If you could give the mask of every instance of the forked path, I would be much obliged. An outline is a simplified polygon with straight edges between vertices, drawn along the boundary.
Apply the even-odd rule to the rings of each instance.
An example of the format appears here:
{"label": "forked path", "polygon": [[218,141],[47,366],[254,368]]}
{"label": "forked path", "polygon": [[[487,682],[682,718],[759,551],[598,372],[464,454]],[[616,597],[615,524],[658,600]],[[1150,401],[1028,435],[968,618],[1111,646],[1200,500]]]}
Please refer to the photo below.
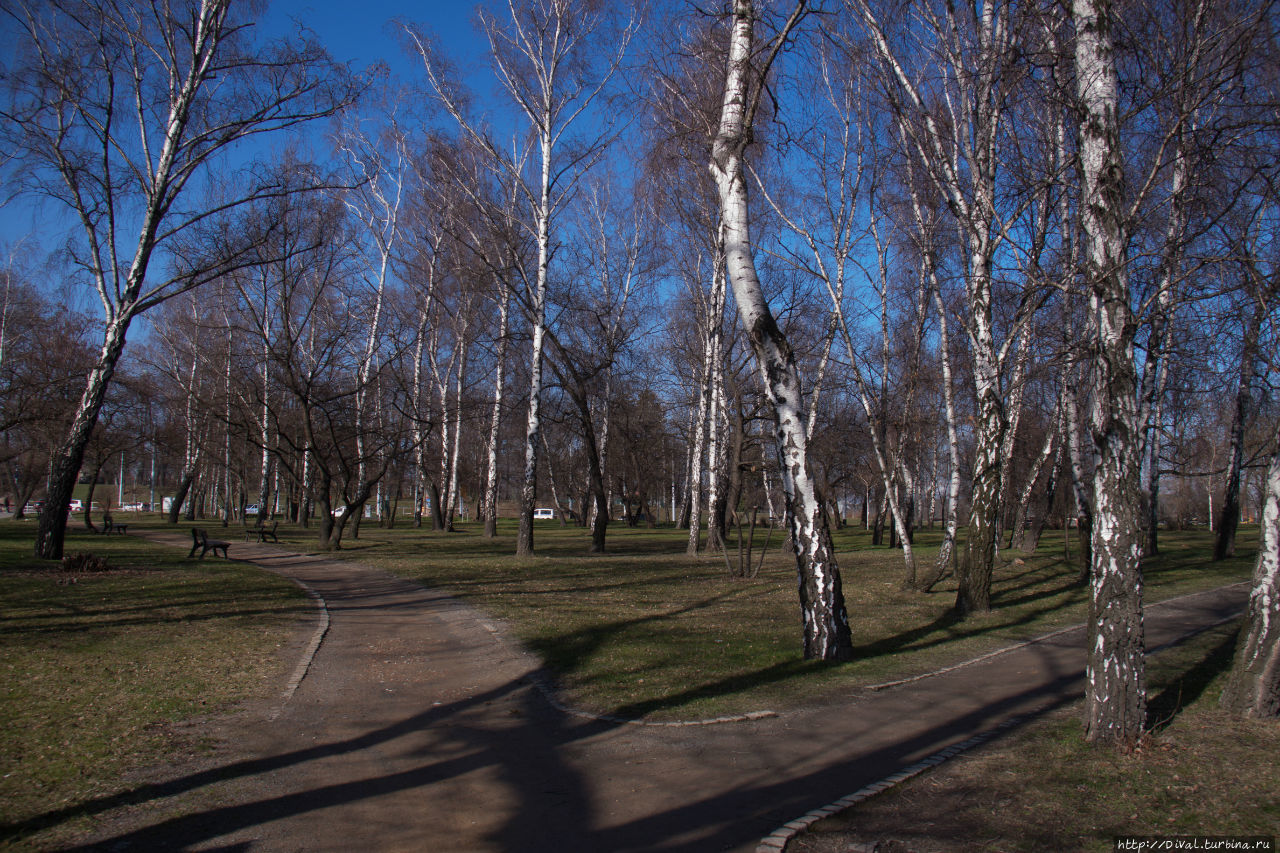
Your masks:
{"label": "forked path", "polygon": [[[307,672],[291,697],[214,724],[214,754],[88,810],[103,812],[108,831],[91,845],[98,850],[411,851],[554,851],[558,853],[754,850],[761,839],[781,825],[1012,717],[1069,701],[1080,693],[1083,658],[1080,632],[1062,633],[956,671],[878,691],[853,691],[820,706],[742,722],[686,727],[637,726],[584,718],[555,709],[534,685],[539,662],[505,639],[488,617],[450,597],[367,566],[299,554],[278,547],[234,544],[233,554],[295,579],[324,597],[330,623]],[[1153,647],[1241,610],[1246,588],[1237,585],[1151,608],[1147,618],[1148,643]],[[181,546],[180,536],[164,533],[154,537]]]}

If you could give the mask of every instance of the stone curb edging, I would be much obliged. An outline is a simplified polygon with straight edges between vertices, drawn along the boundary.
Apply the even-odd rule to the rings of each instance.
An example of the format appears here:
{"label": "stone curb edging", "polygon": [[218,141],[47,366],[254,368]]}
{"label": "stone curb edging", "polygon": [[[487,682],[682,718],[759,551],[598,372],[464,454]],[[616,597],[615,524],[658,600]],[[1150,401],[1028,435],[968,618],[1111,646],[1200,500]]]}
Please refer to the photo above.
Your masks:
{"label": "stone curb edging", "polygon": [[[761,840],[756,848],[756,853],[783,853],[790,841],[819,821],[843,811],[925,771],[933,768],[961,753],[980,745],[1026,720],[1040,715],[1046,708],[1042,708],[1008,719],[997,726],[944,749],[911,766],[863,788],[826,806],[813,810],[781,827]],[[869,686],[865,689],[876,691],[915,682],[954,671],[1012,651],[1026,647],[1084,627],[1084,623],[1063,628],[1035,638],[1000,649],[950,667],[908,678]],[[1195,636],[1239,618],[1240,614],[1236,613],[1170,642],[1148,650],[1149,655],[1177,645]],[[1212,590],[1206,590],[1169,599],[1150,605],[1156,607],[1190,598]],[[1250,581],[1243,581],[1220,588],[1249,585]]]}
{"label": "stone curb edging", "polygon": [[832,816],[939,765],[959,754],[985,743],[1043,710],[1039,709],[1026,714],[1013,717],[992,728],[951,746],[947,747],[908,767],[858,790],[827,805],[811,811],[800,817],[785,824],[761,840],[756,847],[756,853],[781,853],[790,841],[819,821]]}
{"label": "stone curb edging", "polygon": [[306,676],[318,650],[330,626],[330,616],[326,600],[306,583],[291,577],[290,579],[310,597],[315,604],[319,614],[319,622],[306,649],[303,653],[282,695],[280,705],[267,716],[272,721],[278,718]]}

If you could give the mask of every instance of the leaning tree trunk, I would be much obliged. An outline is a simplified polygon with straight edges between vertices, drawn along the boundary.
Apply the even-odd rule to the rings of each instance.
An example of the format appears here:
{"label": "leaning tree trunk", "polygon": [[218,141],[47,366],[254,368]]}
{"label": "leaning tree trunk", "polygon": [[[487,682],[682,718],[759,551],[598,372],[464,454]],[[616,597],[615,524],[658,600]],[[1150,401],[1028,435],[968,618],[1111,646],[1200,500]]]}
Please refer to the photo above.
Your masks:
{"label": "leaning tree trunk", "polygon": [[1057,440],[1060,417],[1060,413],[1054,419],[1046,435],[1041,450],[1032,466],[1014,507],[1015,512],[1014,521],[1010,535],[1010,548],[1017,548],[1025,553],[1035,550],[1035,544],[1038,540],[1038,534],[1031,538],[1031,544],[1028,550],[1025,534],[1028,526],[1034,488],[1045,466],[1052,458],[1056,466],[1058,459],[1055,449],[1060,449],[1060,444]]}
{"label": "leaning tree trunk", "polygon": [[1280,430],[1277,430],[1276,443],[1267,473],[1264,506],[1261,521],[1260,542],[1249,605],[1241,630],[1235,661],[1220,702],[1223,707],[1238,714],[1261,718],[1280,717]]}
{"label": "leaning tree trunk", "polygon": [[[1037,500],[1031,500],[1028,492],[1024,497],[1023,508],[1019,514],[1020,532],[1015,546],[1025,553],[1034,553],[1037,549],[1055,499],[1059,472],[1061,468],[1063,453],[1063,439],[1060,434],[1054,443],[1055,447],[1052,459],[1049,463],[1047,480],[1043,495]],[[1032,510],[1032,504],[1039,504],[1040,510]],[[1063,419],[1059,418],[1059,426]]]}
{"label": "leaning tree trunk", "polygon": [[1011,463],[1021,428],[1025,390],[1025,382],[1032,332],[1028,325],[1023,331],[1012,377],[1009,384],[1009,397],[1007,405],[1007,418],[1001,449],[1002,464],[997,516],[996,544],[997,554],[1001,546],[1002,536],[1008,513],[1012,471],[1014,467]]}
{"label": "leaning tree trunk", "polygon": [[1080,157],[1083,186],[1080,208],[1087,249],[1087,279],[1091,292],[1094,396],[1090,420],[1099,459],[1094,479],[1093,559],[1085,711],[1086,739],[1132,749],[1139,743],[1145,723],[1146,695],[1142,609],[1141,439],[1137,403],[1137,377],[1132,340],[1133,326],[1128,290],[1122,159],[1119,146],[1118,83],[1112,35],[1112,12],[1109,0],[1073,0],[1073,16],[1076,26],[1075,66],[1080,106]]}
{"label": "leaning tree trunk", "polygon": [[[723,222],[727,273],[743,324],[754,351],[768,399],[775,416],[777,447],[785,497],[785,508],[797,566],[804,633],[805,659],[851,660],[853,651],[839,572],[824,515],[818,503],[808,463],[803,398],[795,356],[767,305],[755,265],[749,227],[747,188],[743,158],[750,137],[754,107],[749,106],[753,75],[767,73],[767,67],[758,72],[752,65],[754,5],[750,0],[736,0],[720,119],[710,167],[717,186]],[[798,17],[802,2],[788,24],[788,31]]]}
{"label": "leaning tree trunk", "polygon": [[40,515],[35,546],[35,556],[47,559],[61,559],[71,497],[82,466],[87,446],[97,421],[116,366],[125,346],[126,334],[133,315],[128,312],[123,312],[106,327],[104,341],[96,362],[89,374],[86,385],[67,435],[53,459],[49,487],[44,511]]}

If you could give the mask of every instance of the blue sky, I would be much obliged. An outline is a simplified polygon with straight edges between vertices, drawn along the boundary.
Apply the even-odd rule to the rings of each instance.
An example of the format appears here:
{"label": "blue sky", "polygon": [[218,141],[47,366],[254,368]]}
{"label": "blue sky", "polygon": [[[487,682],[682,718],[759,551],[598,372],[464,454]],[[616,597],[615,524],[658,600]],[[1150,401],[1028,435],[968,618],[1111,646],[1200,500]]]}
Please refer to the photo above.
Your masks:
{"label": "blue sky", "polygon": [[[409,81],[420,78],[420,60],[404,53],[393,21],[398,20],[421,24],[435,33],[445,51],[461,68],[473,73],[473,85],[484,86],[483,78],[473,72],[485,70],[486,43],[474,25],[477,4],[473,2],[411,2],[396,0],[280,0],[270,4],[259,25],[267,38],[291,32],[295,20],[311,30],[337,60],[349,63],[357,71],[379,61],[386,62],[393,72]],[[0,264],[16,247],[26,266],[38,266],[45,253],[55,248],[62,238],[55,235],[62,211],[50,205],[36,206],[31,200],[19,198],[0,208]],[[0,23],[0,50],[10,51],[16,33],[6,20]]]}
{"label": "blue sky", "polygon": [[399,20],[426,25],[437,34],[450,56],[461,63],[478,60],[485,47],[481,36],[473,25],[477,4],[470,2],[409,2],[405,0],[360,0],[356,3],[334,0],[280,0],[271,5],[262,25],[267,33],[284,31],[290,19],[295,19],[315,32],[337,60],[351,62],[354,68],[360,68],[380,60],[386,61],[397,74],[408,75],[417,73],[418,61],[403,54],[392,20]]}

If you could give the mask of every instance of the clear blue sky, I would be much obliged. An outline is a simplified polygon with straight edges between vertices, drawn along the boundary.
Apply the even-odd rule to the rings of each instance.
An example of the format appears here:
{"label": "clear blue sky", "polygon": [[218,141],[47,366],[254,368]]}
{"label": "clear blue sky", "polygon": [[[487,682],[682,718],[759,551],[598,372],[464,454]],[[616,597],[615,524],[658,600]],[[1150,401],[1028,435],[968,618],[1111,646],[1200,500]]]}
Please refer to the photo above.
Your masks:
{"label": "clear blue sky", "polygon": [[419,65],[416,58],[406,56],[401,50],[401,41],[392,22],[396,20],[425,25],[439,36],[442,45],[454,60],[465,66],[477,61],[485,48],[483,40],[473,25],[477,3],[470,2],[387,0],[276,0],[269,9],[262,28],[269,33],[284,31],[291,17],[314,31],[336,59],[351,62],[353,68],[360,68],[380,60],[387,62],[394,72],[403,76],[417,74]]}
{"label": "clear blue sky", "polygon": [[[357,71],[381,60],[407,82],[421,78],[420,60],[403,52],[402,41],[393,20],[421,24],[434,33],[447,54],[462,70],[473,73],[485,69],[486,43],[474,25],[477,4],[468,0],[457,2],[386,0],[278,0],[270,4],[259,25],[265,38],[291,33],[294,19],[311,30],[337,60],[347,62]],[[65,212],[47,204],[37,207],[31,200],[19,198],[0,208],[0,263],[6,262],[8,253],[18,246],[27,267],[38,266],[45,255],[61,242],[56,224]],[[0,50],[9,50],[17,34],[7,21],[0,23]],[[483,78],[476,75],[471,78],[476,86],[484,87]]]}

